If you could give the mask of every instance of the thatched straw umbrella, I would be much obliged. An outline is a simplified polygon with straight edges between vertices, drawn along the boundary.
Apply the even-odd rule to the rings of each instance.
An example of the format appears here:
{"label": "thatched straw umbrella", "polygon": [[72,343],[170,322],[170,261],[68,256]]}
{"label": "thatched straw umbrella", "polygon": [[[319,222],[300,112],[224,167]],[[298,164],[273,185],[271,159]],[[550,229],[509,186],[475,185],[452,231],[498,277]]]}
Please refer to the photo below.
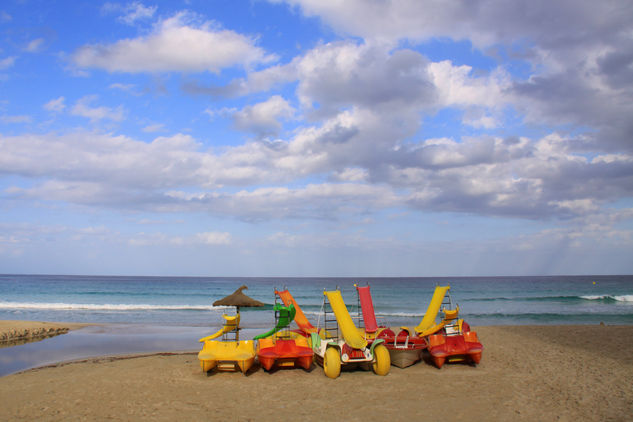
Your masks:
{"label": "thatched straw umbrella", "polygon": [[213,306],[235,306],[239,314],[239,307],[262,307],[266,304],[251,298],[241,292],[249,287],[242,285],[233,293],[223,298],[213,302]]}
{"label": "thatched straw umbrella", "polygon": [[[213,306],[235,306],[237,309],[237,313],[239,317],[239,307],[261,307],[265,306],[265,304],[249,297],[241,292],[247,288],[247,286],[243,285],[233,293],[223,298],[213,302]],[[238,341],[239,339],[239,325],[235,330],[235,340]]]}

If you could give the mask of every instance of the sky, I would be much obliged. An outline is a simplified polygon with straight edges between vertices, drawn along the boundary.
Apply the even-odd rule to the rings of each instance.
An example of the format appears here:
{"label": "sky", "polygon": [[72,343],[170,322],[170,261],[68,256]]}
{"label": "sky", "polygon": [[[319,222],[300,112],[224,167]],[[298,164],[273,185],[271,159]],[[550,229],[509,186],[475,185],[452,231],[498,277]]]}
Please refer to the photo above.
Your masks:
{"label": "sky", "polygon": [[633,273],[633,7],[629,0],[437,1],[420,0],[68,1],[3,0],[0,4],[0,273],[210,276],[469,276]]}

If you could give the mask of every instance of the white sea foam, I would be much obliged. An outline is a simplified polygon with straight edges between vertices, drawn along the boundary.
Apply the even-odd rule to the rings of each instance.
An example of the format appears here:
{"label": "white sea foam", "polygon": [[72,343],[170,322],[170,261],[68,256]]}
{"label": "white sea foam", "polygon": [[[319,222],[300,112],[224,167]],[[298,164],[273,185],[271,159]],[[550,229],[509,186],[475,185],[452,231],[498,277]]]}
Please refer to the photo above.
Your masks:
{"label": "white sea foam", "polygon": [[579,296],[583,299],[588,300],[612,300],[620,302],[633,302],[633,295],[588,295],[584,296]]}
{"label": "white sea foam", "polygon": [[381,317],[379,316],[388,317],[392,316],[397,317],[420,317],[424,316],[424,313],[417,313],[397,312],[393,312],[389,313],[383,312],[378,312],[377,311],[376,316]]}
{"label": "white sea foam", "polygon": [[139,304],[91,304],[69,303],[51,303],[29,302],[0,302],[0,309],[44,310],[76,310],[99,311],[132,311],[155,310],[188,310],[211,311],[221,311],[227,307],[202,306],[198,305],[161,305]]}
{"label": "white sea foam", "polygon": [[601,300],[613,298],[611,296],[607,295],[587,295],[585,296],[580,296],[581,299],[590,300]]}

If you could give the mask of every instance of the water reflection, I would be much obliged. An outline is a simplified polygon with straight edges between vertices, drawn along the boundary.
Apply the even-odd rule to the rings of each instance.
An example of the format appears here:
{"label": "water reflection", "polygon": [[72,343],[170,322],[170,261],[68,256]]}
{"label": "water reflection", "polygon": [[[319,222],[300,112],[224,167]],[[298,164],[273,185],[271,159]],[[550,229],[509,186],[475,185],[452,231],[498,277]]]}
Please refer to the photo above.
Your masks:
{"label": "water reflection", "polygon": [[[0,376],[17,372],[32,368],[67,361],[102,356],[160,352],[165,351],[198,351],[201,347],[198,339],[210,334],[209,328],[203,327],[134,325],[122,325],[113,325],[90,326],[62,335],[36,342],[0,349]],[[248,330],[241,330],[241,338],[252,338],[253,333]]]}

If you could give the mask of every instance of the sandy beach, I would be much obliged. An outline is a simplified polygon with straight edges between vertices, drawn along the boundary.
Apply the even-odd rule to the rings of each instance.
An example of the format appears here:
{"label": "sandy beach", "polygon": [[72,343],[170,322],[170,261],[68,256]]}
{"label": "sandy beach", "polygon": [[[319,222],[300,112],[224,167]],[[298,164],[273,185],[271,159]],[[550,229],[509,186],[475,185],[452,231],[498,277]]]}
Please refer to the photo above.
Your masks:
{"label": "sandy beach", "polygon": [[268,373],[255,367],[247,376],[237,373],[219,373],[206,375],[201,372],[195,352],[180,354],[160,354],[111,358],[103,357],[39,368],[0,378],[0,420],[199,420],[208,419],[225,421],[312,420],[331,420],[345,415],[345,420],[391,420],[395,421],[426,420],[519,420],[538,421],[561,420],[618,421],[630,420],[633,410],[633,326],[490,326],[476,329],[485,348],[481,364],[476,367],[462,364],[445,365],[440,371],[425,361],[405,369],[393,367],[385,378],[363,370],[344,371],[338,379],[332,380],[325,377],[321,368],[316,366],[309,372],[299,369]]}

